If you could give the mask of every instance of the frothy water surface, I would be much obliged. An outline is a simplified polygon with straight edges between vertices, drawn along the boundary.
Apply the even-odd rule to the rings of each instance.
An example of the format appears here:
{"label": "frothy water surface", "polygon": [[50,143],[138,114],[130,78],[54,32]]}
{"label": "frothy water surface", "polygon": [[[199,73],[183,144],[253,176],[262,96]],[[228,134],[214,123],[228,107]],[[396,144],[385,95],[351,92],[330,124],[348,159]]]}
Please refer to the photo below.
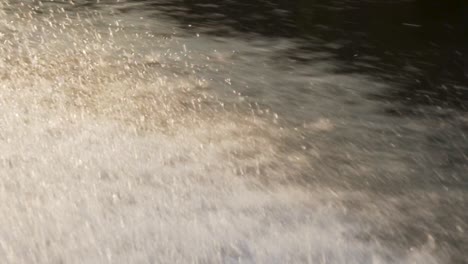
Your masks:
{"label": "frothy water surface", "polygon": [[467,250],[466,128],[468,118],[465,112],[427,106],[425,118],[390,116],[383,111],[396,103],[373,100],[367,95],[391,89],[393,84],[371,75],[339,72],[340,65],[329,52],[307,53],[315,63],[305,65],[277,55],[301,44],[299,39],[220,37],[181,28],[178,23],[165,16],[163,9],[148,9],[143,2],[103,1],[92,5],[88,2],[2,1],[0,5],[0,197],[0,259],[6,263],[374,263],[463,263]]}

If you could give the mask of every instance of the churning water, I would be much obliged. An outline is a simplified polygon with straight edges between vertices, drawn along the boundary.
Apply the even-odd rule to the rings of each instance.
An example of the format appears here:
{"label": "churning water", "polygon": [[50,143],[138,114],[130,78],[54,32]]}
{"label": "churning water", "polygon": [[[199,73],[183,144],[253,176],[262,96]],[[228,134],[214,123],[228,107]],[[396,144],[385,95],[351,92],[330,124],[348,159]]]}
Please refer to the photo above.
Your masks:
{"label": "churning water", "polygon": [[[468,250],[467,132],[468,116],[461,106],[417,105],[418,114],[400,115],[390,114],[405,108],[401,103],[390,100],[377,100],[375,96],[400,88],[390,79],[398,77],[389,73],[384,79],[375,75],[341,70],[341,63],[330,52],[311,49],[301,54],[307,64],[283,55],[302,47],[305,40],[245,33],[244,37],[210,34],[210,26],[194,28],[188,24],[182,25],[173,17],[188,15],[184,8],[155,1],[157,8],[143,1],[2,1],[0,7],[0,257],[2,263],[422,263],[465,263]],[[311,37],[308,44],[336,49],[343,45]],[[369,57],[361,62],[370,67],[379,63],[376,58]],[[454,89],[465,90],[466,86],[454,84]],[[217,29],[233,30],[228,26],[217,25]],[[419,70],[408,65],[407,72]]]}

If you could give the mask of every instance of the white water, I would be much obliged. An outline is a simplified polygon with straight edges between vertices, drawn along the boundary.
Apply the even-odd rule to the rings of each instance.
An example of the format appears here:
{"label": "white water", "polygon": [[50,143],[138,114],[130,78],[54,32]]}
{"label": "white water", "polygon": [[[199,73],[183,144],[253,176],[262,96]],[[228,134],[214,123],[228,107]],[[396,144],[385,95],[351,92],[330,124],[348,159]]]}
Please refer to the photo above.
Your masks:
{"label": "white water", "polygon": [[[51,3],[40,5],[22,1],[2,1],[0,15],[0,233],[0,262],[8,263],[443,263],[443,255],[430,235],[416,248],[400,248],[383,244],[376,239],[360,239],[359,235],[368,232],[370,222],[384,222],[391,217],[376,209],[369,223],[357,221],[344,204],[349,198],[367,203],[368,196],[360,192],[307,187],[294,183],[295,177],[306,172],[324,174],[319,164],[312,164],[309,155],[315,151],[292,146],[285,150],[286,143],[301,136],[293,127],[284,127],[277,115],[260,107],[249,107],[245,98],[235,92],[232,82],[242,83],[242,77],[252,66],[245,56],[236,59],[232,47],[239,53],[255,52],[260,60],[264,53],[274,53],[275,48],[281,49],[281,42],[267,51],[251,42],[224,42],[202,36],[185,36],[167,21],[149,23],[137,16],[114,13],[116,9],[130,4],[101,5],[100,12],[64,11],[72,5]],[[320,133],[334,130],[334,122],[322,117],[317,122],[304,124],[304,128]],[[371,81],[351,76],[341,80],[358,87]],[[317,83],[340,82],[340,77],[332,76]],[[320,106],[341,113],[325,102],[317,102]],[[392,170],[404,170],[397,164]],[[258,67],[259,72],[272,70]],[[32,12],[35,7],[44,13]],[[250,85],[262,82],[254,79]]]}

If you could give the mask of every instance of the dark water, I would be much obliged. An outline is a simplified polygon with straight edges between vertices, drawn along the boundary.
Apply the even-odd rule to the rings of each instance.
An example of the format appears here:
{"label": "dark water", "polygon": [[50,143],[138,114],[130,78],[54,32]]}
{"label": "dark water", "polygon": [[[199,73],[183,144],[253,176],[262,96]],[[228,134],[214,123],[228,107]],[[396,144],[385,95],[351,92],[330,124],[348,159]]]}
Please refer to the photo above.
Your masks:
{"label": "dark water", "polygon": [[241,263],[466,263],[468,248],[468,8],[466,1],[314,0],[202,0],[102,1],[27,1],[3,1],[0,24],[2,89],[0,105],[6,114],[2,118],[0,167],[6,176],[0,179],[6,205],[0,208],[4,227],[16,222],[19,226],[0,243],[0,248],[9,261],[69,262],[154,262]]}
{"label": "dark water", "polygon": [[[466,89],[458,86],[466,85],[468,76],[467,55],[468,31],[468,8],[466,2],[461,0],[439,1],[383,1],[316,1],[146,1],[149,6],[163,10],[165,14],[180,22],[182,28],[192,24],[194,32],[202,27],[205,32],[218,36],[234,36],[252,39],[259,35],[271,38],[280,37],[294,38],[302,40],[301,46],[291,50],[287,50],[282,55],[303,63],[312,63],[306,52],[323,51],[329,52],[342,63],[337,71],[348,72],[365,72],[399,84],[400,89],[383,94],[369,95],[384,100],[396,100],[405,105],[427,104],[444,107],[452,107],[466,111],[468,98]],[[413,106],[402,109],[390,109],[391,113],[410,112],[418,112]],[[330,45],[317,45],[317,38],[325,43]]]}

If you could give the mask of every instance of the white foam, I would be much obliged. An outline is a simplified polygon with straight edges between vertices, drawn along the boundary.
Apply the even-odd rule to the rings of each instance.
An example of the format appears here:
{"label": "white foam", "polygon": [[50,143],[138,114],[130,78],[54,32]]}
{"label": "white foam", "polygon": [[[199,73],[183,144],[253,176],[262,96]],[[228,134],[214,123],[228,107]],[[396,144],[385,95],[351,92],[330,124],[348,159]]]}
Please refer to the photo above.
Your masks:
{"label": "white foam", "polygon": [[[52,16],[36,14],[16,3],[8,5],[3,1],[0,16],[1,46],[0,85],[0,224],[0,259],[6,263],[219,263],[435,263],[428,249],[415,250],[409,255],[398,256],[376,243],[357,240],[351,234],[359,231],[359,226],[343,221],[344,207],[340,206],[341,195],[279,183],[310,166],[300,151],[288,158],[281,151],[286,133],[295,133],[276,127],[268,115],[263,117],[224,109],[223,104],[207,84],[207,80],[187,65],[176,41],[162,40],[125,27],[125,21],[108,31],[107,23],[115,18],[104,11],[100,14],[77,14],[57,11]],[[317,129],[332,129],[328,122]],[[265,186],[262,182],[266,179],[272,184]]]}

